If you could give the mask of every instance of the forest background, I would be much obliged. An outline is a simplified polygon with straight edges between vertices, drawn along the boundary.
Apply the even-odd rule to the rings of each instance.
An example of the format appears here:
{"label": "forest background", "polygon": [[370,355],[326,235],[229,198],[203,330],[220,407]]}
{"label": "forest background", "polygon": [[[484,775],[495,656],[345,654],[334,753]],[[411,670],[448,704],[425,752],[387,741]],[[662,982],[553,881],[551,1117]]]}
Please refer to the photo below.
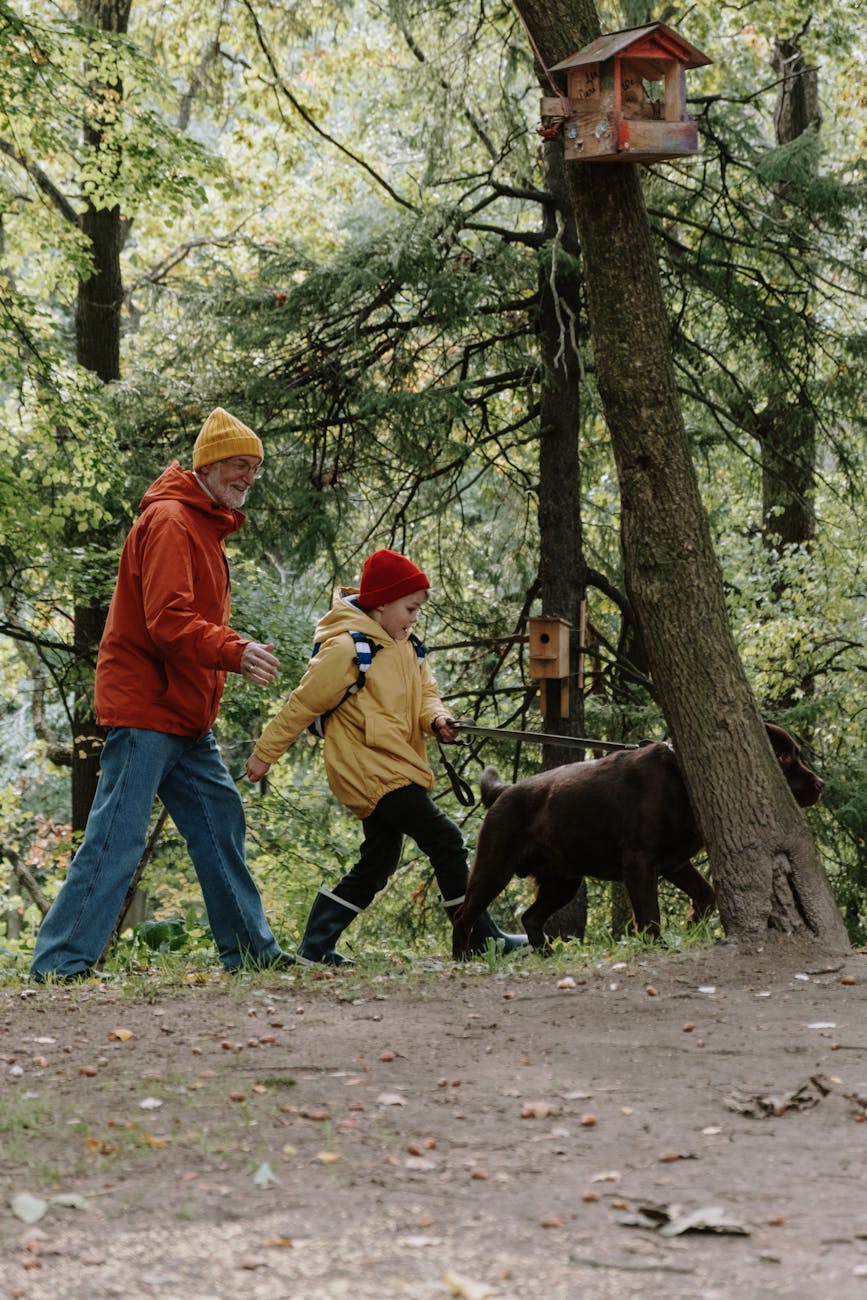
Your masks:
{"label": "forest background", "polygon": [[[527,618],[544,611],[587,626],[575,656],[568,734],[626,741],[668,734],[623,580],[617,474],[596,385],[579,256],[550,187],[531,46],[517,10],[504,4],[280,3],[0,3],[2,235],[0,542],[0,655],[2,662],[0,941],[12,966],[29,950],[42,910],[58,887],[91,798],[100,749],[89,711],[95,650],[122,543],[144,489],[174,456],[186,465],[202,418],[219,403],[258,429],[266,446],[266,474],[251,494],[246,528],[232,541],[235,628],[277,645],[284,671],[269,696],[232,678],[218,728],[230,771],[238,776],[260,726],[303,672],[317,616],[378,545],[406,550],[434,582],[423,633],[450,712],[468,720],[539,729],[538,683],[527,672]],[[865,331],[864,44],[858,4],[718,4],[656,10],[639,3],[598,7],[605,31],[664,19],[713,61],[688,75],[688,100],[702,139],[700,157],[641,168],[669,318],[678,389],[738,649],[763,714],[798,733],[827,787],[809,822],[853,943],[867,940],[863,506]],[[278,935],[291,946],[319,880],[335,881],[353,860],[358,826],[329,797],[319,749],[300,742],[248,800],[251,860]],[[148,921],[125,939],[125,956],[168,946],[213,960],[186,855],[167,826],[147,870]],[[445,927],[425,865],[407,850],[398,887],[362,919],[354,939],[369,948],[442,948]],[[575,352],[573,450],[546,461],[546,340],[554,332]],[[456,759],[468,780],[489,760],[514,778],[539,766],[539,749],[462,744]],[[590,894],[591,930],[617,929],[623,919],[601,887]],[[474,841],[480,812],[458,810],[439,764],[437,793]],[[499,905],[502,921],[522,908],[526,886],[516,881]],[[666,898],[669,938],[680,934],[681,904]]]}

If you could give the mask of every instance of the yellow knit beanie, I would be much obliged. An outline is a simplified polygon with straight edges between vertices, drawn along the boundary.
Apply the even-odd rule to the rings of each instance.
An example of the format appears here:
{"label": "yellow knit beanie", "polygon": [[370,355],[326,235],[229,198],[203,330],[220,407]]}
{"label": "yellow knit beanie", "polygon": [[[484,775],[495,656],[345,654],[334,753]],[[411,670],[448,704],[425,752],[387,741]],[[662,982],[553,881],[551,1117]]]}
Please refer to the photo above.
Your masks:
{"label": "yellow knit beanie", "polygon": [[223,408],[217,407],[207,417],[195,442],[193,453],[193,470],[233,456],[249,456],[264,460],[263,443],[252,430]]}

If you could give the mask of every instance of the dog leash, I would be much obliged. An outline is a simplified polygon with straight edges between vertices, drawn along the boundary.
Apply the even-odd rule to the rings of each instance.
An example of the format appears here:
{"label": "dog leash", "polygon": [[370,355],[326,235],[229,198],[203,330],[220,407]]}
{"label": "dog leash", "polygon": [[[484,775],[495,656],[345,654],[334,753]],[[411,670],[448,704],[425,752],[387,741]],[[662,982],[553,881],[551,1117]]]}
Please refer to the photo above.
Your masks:
{"label": "dog leash", "polygon": [[457,771],[446,755],[442,742],[437,738],[441,760],[452,787],[453,792],[460,803],[465,807],[472,807],[475,803],[475,796],[471,786]]}
{"label": "dog leash", "polygon": [[[580,747],[610,751],[635,750],[640,745],[621,742],[611,742],[585,738],[481,726],[452,718],[452,725],[460,732],[482,738],[495,738],[557,745],[575,748]],[[456,798],[465,807],[472,807],[476,801],[470,784],[460,776],[446,755],[442,742],[436,737],[442,762]]]}
{"label": "dog leash", "polygon": [[579,747],[607,751],[634,750],[639,748],[638,744],[605,741],[583,737],[576,737],[503,728],[488,727],[455,719],[451,723],[461,733],[488,738],[495,738],[555,745],[575,748]]}

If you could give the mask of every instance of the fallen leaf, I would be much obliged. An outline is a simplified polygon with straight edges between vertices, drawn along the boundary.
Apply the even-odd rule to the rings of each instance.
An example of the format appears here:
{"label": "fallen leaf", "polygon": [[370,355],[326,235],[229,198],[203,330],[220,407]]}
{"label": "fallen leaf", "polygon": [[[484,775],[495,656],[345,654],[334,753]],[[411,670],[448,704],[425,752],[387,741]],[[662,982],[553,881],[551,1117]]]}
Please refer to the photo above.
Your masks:
{"label": "fallen leaf", "polygon": [[406,1104],[405,1099],[400,1094],[394,1093],[381,1093],[377,1098],[378,1104],[385,1106],[402,1106]]}
{"label": "fallen leaf", "polygon": [[272,1183],[278,1183],[279,1181],[268,1162],[262,1162],[252,1177],[254,1184],[258,1186],[267,1186]]}
{"label": "fallen leaf", "polygon": [[169,1139],[146,1133],[143,1133],[142,1136],[145,1143],[152,1148],[157,1149],[162,1149],[166,1147]]}
{"label": "fallen leaf", "polygon": [[520,1117],[525,1119],[530,1118],[547,1118],[561,1114],[560,1108],[548,1102],[542,1101],[525,1103],[521,1108]]}
{"label": "fallen leaf", "polygon": [[736,1089],[724,1100],[728,1108],[749,1117],[760,1118],[772,1116],[782,1116],[789,1109],[808,1109],[818,1104],[830,1091],[820,1075],[814,1075],[791,1091],[779,1094],[757,1095],[750,1095]]}
{"label": "fallen leaf", "polygon": [[104,1139],[99,1139],[91,1136],[85,1139],[85,1145],[86,1149],[95,1153],[105,1155],[113,1154],[117,1149],[115,1144]]}
{"label": "fallen leaf", "polygon": [[427,1157],[410,1155],[405,1158],[404,1164],[407,1169],[422,1172],[434,1171],[437,1167],[436,1162]]}
{"label": "fallen leaf", "polygon": [[496,1296],[496,1290],[485,1284],[446,1270],[443,1275],[443,1279],[449,1290],[449,1294],[462,1300],[486,1300],[490,1297]]}
{"label": "fallen leaf", "polygon": [[337,1163],[341,1158],[338,1153],[326,1151],[322,1151],[317,1154],[316,1159],[320,1164],[327,1165]]}
{"label": "fallen leaf", "polygon": [[48,1203],[43,1199],[25,1192],[16,1194],[11,1198],[10,1205],[13,1213],[21,1220],[26,1223],[31,1224],[41,1219],[48,1209]]}
{"label": "fallen leaf", "polygon": [[115,1040],[125,1042],[134,1037],[133,1032],[127,1029],[119,1028],[109,1032],[108,1037],[111,1040]]}
{"label": "fallen leaf", "polygon": [[680,1206],[672,1206],[646,1203],[637,1207],[636,1214],[619,1221],[626,1226],[634,1226],[656,1230],[662,1236],[669,1237],[688,1232],[708,1231],[736,1235],[750,1235],[750,1229],[745,1225],[728,1217],[723,1208],[718,1206],[703,1207],[689,1212],[683,1212]]}
{"label": "fallen leaf", "polygon": [[661,1236],[669,1237],[695,1231],[702,1232],[706,1231],[738,1235],[750,1235],[750,1229],[745,1225],[729,1217],[723,1208],[718,1206],[711,1206],[699,1209],[675,1218],[659,1229]]}
{"label": "fallen leaf", "polygon": [[60,1193],[51,1197],[51,1203],[55,1204],[68,1208],[76,1209],[82,1211],[88,1211],[90,1207],[89,1203],[85,1197],[77,1193]]}

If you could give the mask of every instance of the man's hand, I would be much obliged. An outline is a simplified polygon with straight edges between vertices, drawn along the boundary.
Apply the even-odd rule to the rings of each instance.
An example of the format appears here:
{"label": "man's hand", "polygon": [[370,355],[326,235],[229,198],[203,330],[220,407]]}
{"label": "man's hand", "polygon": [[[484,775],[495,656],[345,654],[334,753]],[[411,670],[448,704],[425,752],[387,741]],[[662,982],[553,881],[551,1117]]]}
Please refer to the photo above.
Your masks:
{"label": "man's hand", "polygon": [[241,658],[239,672],[246,678],[258,684],[270,684],[276,679],[280,665],[279,659],[272,653],[274,646],[251,641],[245,647]]}
{"label": "man's hand", "polygon": [[260,759],[253,752],[247,760],[245,769],[247,777],[251,782],[256,783],[260,781],[270,769],[271,764]]}
{"label": "man's hand", "polygon": [[434,719],[433,728],[439,740],[449,744],[457,740],[458,730],[453,719],[445,714],[441,714]]}

